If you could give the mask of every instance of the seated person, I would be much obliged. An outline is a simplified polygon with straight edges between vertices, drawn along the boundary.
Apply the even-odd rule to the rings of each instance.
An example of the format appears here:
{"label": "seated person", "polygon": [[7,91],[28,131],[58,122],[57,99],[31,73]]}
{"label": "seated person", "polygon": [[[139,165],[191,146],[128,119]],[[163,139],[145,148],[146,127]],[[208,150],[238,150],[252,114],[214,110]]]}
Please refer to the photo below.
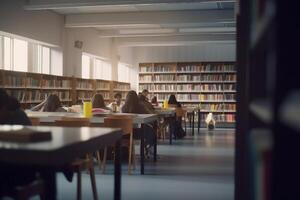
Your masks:
{"label": "seated person", "polygon": [[116,101],[110,103],[107,107],[111,109],[112,111],[119,112],[121,111],[121,107],[125,104],[122,103],[122,95],[120,93],[116,93],[114,96],[114,100]]}
{"label": "seated person", "polygon": [[92,104],[93,112],[98,111],[100,110],[98,109],[104,109],[102,110],[110,111],[110,108],[106,107],[103,96],[100,94],[98,93],[94,95],[92,99]]}
{"label": "seated person", "polygon": [[32,111],[50,112],[67,112],[67,110],[66,110],[62,107],[61,102],[59,98],[56,94],[50,94],[44,101],[30,109]]}
{"label": "seated person", "polygon": [[158,106],[158,104],[157,97],[155,96],[153,96],[151,100],[151,104],[154,106]]}
{"label": "seated person", "polygon": [[[4,89],[0,89],[0,124],[21,125],[31,125],[31,122],[24,111],[21,108],[20,104],[17,99],[8,95]],[[18,168],[13,166],[7,166],[3,164],[0,167],[0,188],[5,190],[5,188],[9,189],[16,186],[20,186],[32,182],[36,177],[36,171],[32,169],[27,168],[25,173]],[[0,198],[1,200],[1,195]]]}
{"label": "seated person", "polygon": [[144,96],[145,96],[146,100],[149,101],[148,97],[149,93],[150,92],[146,89],[144,89],[141,94]]}
{"label": "seated person", "polygon": [[[121,109],[123,113],[127,113],[146,114],[151,114],[151,112],[144,106],[142,102],[140,102],[137,93],[134,91],[129,91],[126,97],[125,103]],[[146,155],[149,151],[151,147],[151,150],[154,144],[156,134],[153,128],[153,125],[151,124],[147,124],[145,127],[146,134],[145,135]],[[140,129],[134,129],[134,138],[136,139],[140,137]]]}
{"label": "seated person", "polygon": [[168,102],[169,106],[174,107],[181,107],[181,105],[177,100],[174,94],[171,94],[169,97],[169,98]]}
{"label": "seated person", "polygon": [[154,108],[152,104],[145,99],[147,98],[143,95],[139,95],[138,98],[139,96],[139,100],[140,102],[144,107],[147,111],[149,113],[155,113],[154,110]]}

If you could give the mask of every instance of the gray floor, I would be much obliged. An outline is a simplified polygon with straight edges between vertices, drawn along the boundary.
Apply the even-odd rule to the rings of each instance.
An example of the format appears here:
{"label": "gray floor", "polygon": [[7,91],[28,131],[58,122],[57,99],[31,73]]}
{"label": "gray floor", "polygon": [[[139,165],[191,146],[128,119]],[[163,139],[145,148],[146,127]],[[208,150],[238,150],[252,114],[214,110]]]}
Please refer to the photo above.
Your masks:
{"label": "gray floor", "polygon": [[[212,200],[233,200],[234,182],[233,171],[234,159],[234,130],[217,130],[212,133],[208,133],[201,130],[201,134],[193,137],[188,135],[184,140],[175,141],[172,146],[168,145],[167,141],[160,141],[158,148],[159,160],[155,165],[151,160],[147,161],[145,171],[146,175],[139,175],[139,169],[137,168],[133,175],[127,175],[127,167],[124,163],[123,169],[122,182],[122,199],[129,200],[153,199],[158,200],[162,199],[167,200],[191,200],[195,199]],[[108,166],[108,171],[106,175],[101,174],[97,169],[96,175],[99,198],[107,200],[113,199],[113,185],[112,166]],[[67,182],[63,176],[59,173],[58,178],[58,191],[59,199],[63,200],[68,199],[75,199],[76,191],[76,179],[71,183]],[[83,199],[92,199],[90,183],[88,174],[83,173]]]}

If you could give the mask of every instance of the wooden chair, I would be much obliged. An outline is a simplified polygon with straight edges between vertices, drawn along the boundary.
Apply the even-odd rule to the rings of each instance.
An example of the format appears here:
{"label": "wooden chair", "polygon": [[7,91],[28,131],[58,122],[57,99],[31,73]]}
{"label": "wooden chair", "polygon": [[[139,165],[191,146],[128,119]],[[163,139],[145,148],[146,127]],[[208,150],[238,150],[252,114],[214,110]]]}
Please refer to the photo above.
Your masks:
{"label": "wooden chair", "polygon": [[[106,127],[121,128],[123,132],[124,137],[125,136],[129,135],[129,145],[127,142],[126,147],[127,145],[129,149],[128,168],[128,174],[131,174],[132,164],[133,162],[133,166],[135,169],[135,152],[133,140],[133,120],[131,116],[121,115],[114,115],[104,118],[104,126]],[[105,148],[104,152],[104,156],[102,164],[102,168],[103,174],[105,171],[105,166],[107,150]]]}
{"label": "wooden chair", "polygon": [[[45,193],[45,188],[44,181],[43,181],[40,179],[36,179],[36,180],[26,185],[18,186],[11,188],[5,189],[5,191],[0,191],[0,194],[3,196],[7,196],[12,198],[16,200],[28,200],[32,197],[38,195],[39,195],[41,200],[46,200]],[[0,198],[1,200],[1,195]]]}
{"label": "wooden chair", "polygon": [[40,119],[36,117],[29,117],[29,118],[31,122],[32,126],[36,126],[40,125]]}
{"label": "wooden chair", "polygon": [[[76,173],[77,173],[77,200],[80,200],[82,195],[81,188],[81,171],[86,170],[86,169],[89,171],[94,200],[98,199],[95,176],[94,166],[93,164],[92,155],[88,154],[85,159],[78,158],[68,166],[68,168]],[[69,127],[80,127],[89,126],[90,122],[88,118],[83,118],[67,117],[63,117],[59,120],[56,120],[55,123],[56,126]]]}
{"label": "wooden chair", "polygon": [[187,110],[181,107],[177,107],[176,110],[176,116],[177,120],[178,120],[182,121],[183,119],[185,126],[185,132],[186,130],[186,118]]}

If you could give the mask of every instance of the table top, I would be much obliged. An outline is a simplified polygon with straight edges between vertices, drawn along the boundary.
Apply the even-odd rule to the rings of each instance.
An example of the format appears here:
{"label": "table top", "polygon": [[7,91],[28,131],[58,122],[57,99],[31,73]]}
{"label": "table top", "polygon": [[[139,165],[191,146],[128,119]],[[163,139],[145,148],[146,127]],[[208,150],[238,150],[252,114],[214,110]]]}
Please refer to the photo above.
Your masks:
{"label": "table top", "polygon": [[168,109],[160,108],[155,108],[155,113],[159,115],[160,116],[167,117],[174,116],[176,113],[176,109],[174,108],[166,108]]}
{"label": "table top", "polygon": [[[136,124],[150,123],[158,119],[158,115],[156,114],[141,114],[123,113],[104,113],[98,116],[94,116],[90,119],[91,123],[104,123],[104,118],[111,115],[131,115],[133,118],[133,123]],[[61,119],[61,117],[84,117],[83,115],[78,113],[58,112],[42,112],[30,111],[26,111],[26,114],[30,117],[36,117],[40,119],[40,122],[45,122],[49,123],[54,122],[57,120]]]}
{"label": "table top", "polygon": [[52,139],[48,141],[38,142],[29,142],[23,143],[0,141],[0,162],[11,164],[33,165],[52,166],[60,166],[70,162],[76,158],[76,157],[83,156],[88,153],[94,152],[104,146],[113,144],[122,137],[121,129],[115,128],[101,128],[83,127],[79,128],[38,126],[26,126],[27,128],[39,131],[51,131]]}

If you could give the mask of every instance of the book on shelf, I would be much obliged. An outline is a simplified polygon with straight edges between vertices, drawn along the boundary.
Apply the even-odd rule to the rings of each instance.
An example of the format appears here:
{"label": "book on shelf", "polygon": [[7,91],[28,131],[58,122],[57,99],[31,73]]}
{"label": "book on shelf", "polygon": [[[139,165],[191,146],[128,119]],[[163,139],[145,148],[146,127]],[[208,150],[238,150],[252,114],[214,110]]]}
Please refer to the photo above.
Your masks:
{"label": "book on shelf", "polygon": [[[216,121],[217,122],[221,122],[234,123],[235,121],[235,114],[220,114],[214,113],[213,116]],[[200,114],[200,120],[204,122],[208,114],[209,113],[204,113]]]}
{"label": "book on shelf", "polygon": [[40,87],[40,80],[38,78],[32,77],[27,77],[26,80],[26,87]]}
{"label": "book on shelf", "polygon": [[143,76],[139,76],[139,81],[145,82],[148,81],[148,82],[152,81],[152,75],[141,75]]}
{"label": "book on shelf", "polygon": [[93,90],[93,84],[88,80],[77,80],[77,88],[84,89],[88,89]]}
{"label": "book on shelf", "polygon": [[175,81],[176,79],[175,80],[175,75],[169,75],[171,74],[167,75],[154,75],[153,77],[153,81]]}
{"label": "book on shelf", "polygon": [[22,77],[9,75],[5,77],[5,79],[4,88],[5,86],[10,87],[25,87],[26,85],[26,77]]}
{"label": "book on shelf", "polygon": [[154,68],[154,72],[173,72],[171,71],[175,72],[175,69],[173,65],[155,65]]}
{"label": "book on shelf", "polygon": [[109,82],[101,82],[97,81],[96,84],[96,88],[99,89],[105,89],[109,90],[110,88],[110,86]]}

